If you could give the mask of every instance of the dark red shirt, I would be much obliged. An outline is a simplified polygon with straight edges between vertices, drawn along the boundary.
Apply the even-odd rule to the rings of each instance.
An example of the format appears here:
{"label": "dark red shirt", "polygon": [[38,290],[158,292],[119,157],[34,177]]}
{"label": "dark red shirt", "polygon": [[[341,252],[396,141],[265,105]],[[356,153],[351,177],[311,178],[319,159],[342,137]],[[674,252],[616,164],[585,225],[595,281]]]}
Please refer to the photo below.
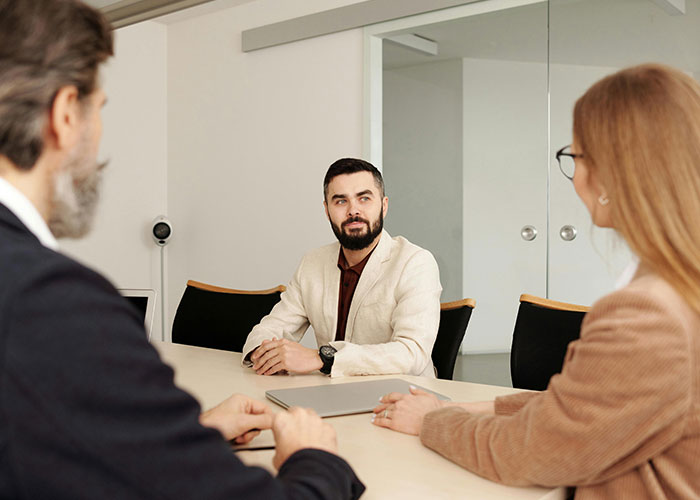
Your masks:
{"label": "dark red shirt", "polygon": [[348,315],[353,296],[361,275],[374,249],[361,261],[354,266],[349,267],[341,246],[338,261],[338,267],[341,271],[339,295],[338,310],[338,318],[335,339],[341,341],[345,339],[345,333]]}

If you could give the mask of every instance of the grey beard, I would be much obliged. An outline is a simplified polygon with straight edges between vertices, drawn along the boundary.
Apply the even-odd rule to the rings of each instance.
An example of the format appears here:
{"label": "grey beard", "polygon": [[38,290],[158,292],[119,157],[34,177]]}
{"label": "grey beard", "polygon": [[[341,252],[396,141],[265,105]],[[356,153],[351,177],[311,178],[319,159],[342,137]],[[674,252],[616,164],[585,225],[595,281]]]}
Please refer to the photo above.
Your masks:
{"label": "grey beard", "polygon": [[53,182],[52,205],[52,210],[48,225],[55,238],[79,238],[85,236],[91,228],[99,198],[103,164],[83,179],[75,180],[74,175],[74,169],[68,166],[56,175]]}

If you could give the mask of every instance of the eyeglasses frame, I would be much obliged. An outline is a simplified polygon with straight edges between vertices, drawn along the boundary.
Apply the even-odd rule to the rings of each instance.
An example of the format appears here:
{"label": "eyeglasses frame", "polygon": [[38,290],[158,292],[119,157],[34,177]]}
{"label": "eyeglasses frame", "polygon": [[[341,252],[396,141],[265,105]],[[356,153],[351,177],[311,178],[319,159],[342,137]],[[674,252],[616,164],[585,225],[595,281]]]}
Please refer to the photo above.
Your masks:
{"label": "eyeglasses frame", "polygon": [[571,158],[575,160],[577,158],[583,158],[585,155],[564,152],[564,150],[573,146],[570,144],[563,147],[556,152],[555,157],[558,163],[561,172],[565,177],[573,182],[574,177],[569,175],[563,170],[561,162],[561,156],[566,156]]}

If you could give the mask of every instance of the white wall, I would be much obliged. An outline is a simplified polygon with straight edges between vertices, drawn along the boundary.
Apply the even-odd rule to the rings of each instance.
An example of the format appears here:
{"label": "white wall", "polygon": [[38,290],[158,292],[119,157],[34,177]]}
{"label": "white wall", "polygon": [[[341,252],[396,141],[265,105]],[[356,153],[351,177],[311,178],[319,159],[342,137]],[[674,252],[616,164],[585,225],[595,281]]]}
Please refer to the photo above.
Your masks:
{"label": "white wall", "polygon": [[175,226],[173,241],[169,246],[170,318],[174,313],[188,278],[240,289],[263,289],[287,282],[305,251],[334,240],[322,208],[322,178],[329,164],[340,157],[362,155],[362,32],[358,29],[249,53],[240,52],[240,38],[242,30],[308,13],[310,8],[322,10],[353,2],[294,2],[262,0],[168,24],[168,185],[169,215]]}
{"label": "white wall", "polygon": [[394,235],[403,235],[411,241],[431,251],[438,262],[443,289],[441,302],[463,299],[462,274],[463,235],[462,206],[462,65],[461,59],[453,59],[383,71],[383,169],[389,201],[389,211],[386,222],[387,229]]}
{"label": "white wall", "polygon": [[[93,230],[87,238],[80,240],[63,240],[59,242],[64,251],[104,274],[119,288],[151,288],[156,290],[160,302],[159,254],[150,237],[150,223],[154,217],[165,210],[167,205],[166,181],[167,177],[166,44],[166,26],[153,22],[146,22],[115,31],[115,57],[111,59],[102,72],[102,81],[109,101],[103,110],[103,135],[99,159],[110,161],[105,173],[101,201]],[[159,338],[160,320],[157,314],[153,326],[154,338]]]}

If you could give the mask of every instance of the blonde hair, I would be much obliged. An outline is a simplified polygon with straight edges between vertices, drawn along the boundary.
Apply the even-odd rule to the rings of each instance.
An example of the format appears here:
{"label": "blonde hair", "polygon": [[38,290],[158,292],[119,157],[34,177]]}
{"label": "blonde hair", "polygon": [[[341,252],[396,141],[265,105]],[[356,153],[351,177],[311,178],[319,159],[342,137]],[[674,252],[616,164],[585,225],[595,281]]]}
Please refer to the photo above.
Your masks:
{"label": "blonde hair", "polygon": [[694,310],[700,312],[700,83],[681,71],[663,65],[646,64],[621,70],[596,83],[576,102],[574,113],[574,137],[587,166],[607,191],[613,225],[644,264],[666,280],[684,297]]}

